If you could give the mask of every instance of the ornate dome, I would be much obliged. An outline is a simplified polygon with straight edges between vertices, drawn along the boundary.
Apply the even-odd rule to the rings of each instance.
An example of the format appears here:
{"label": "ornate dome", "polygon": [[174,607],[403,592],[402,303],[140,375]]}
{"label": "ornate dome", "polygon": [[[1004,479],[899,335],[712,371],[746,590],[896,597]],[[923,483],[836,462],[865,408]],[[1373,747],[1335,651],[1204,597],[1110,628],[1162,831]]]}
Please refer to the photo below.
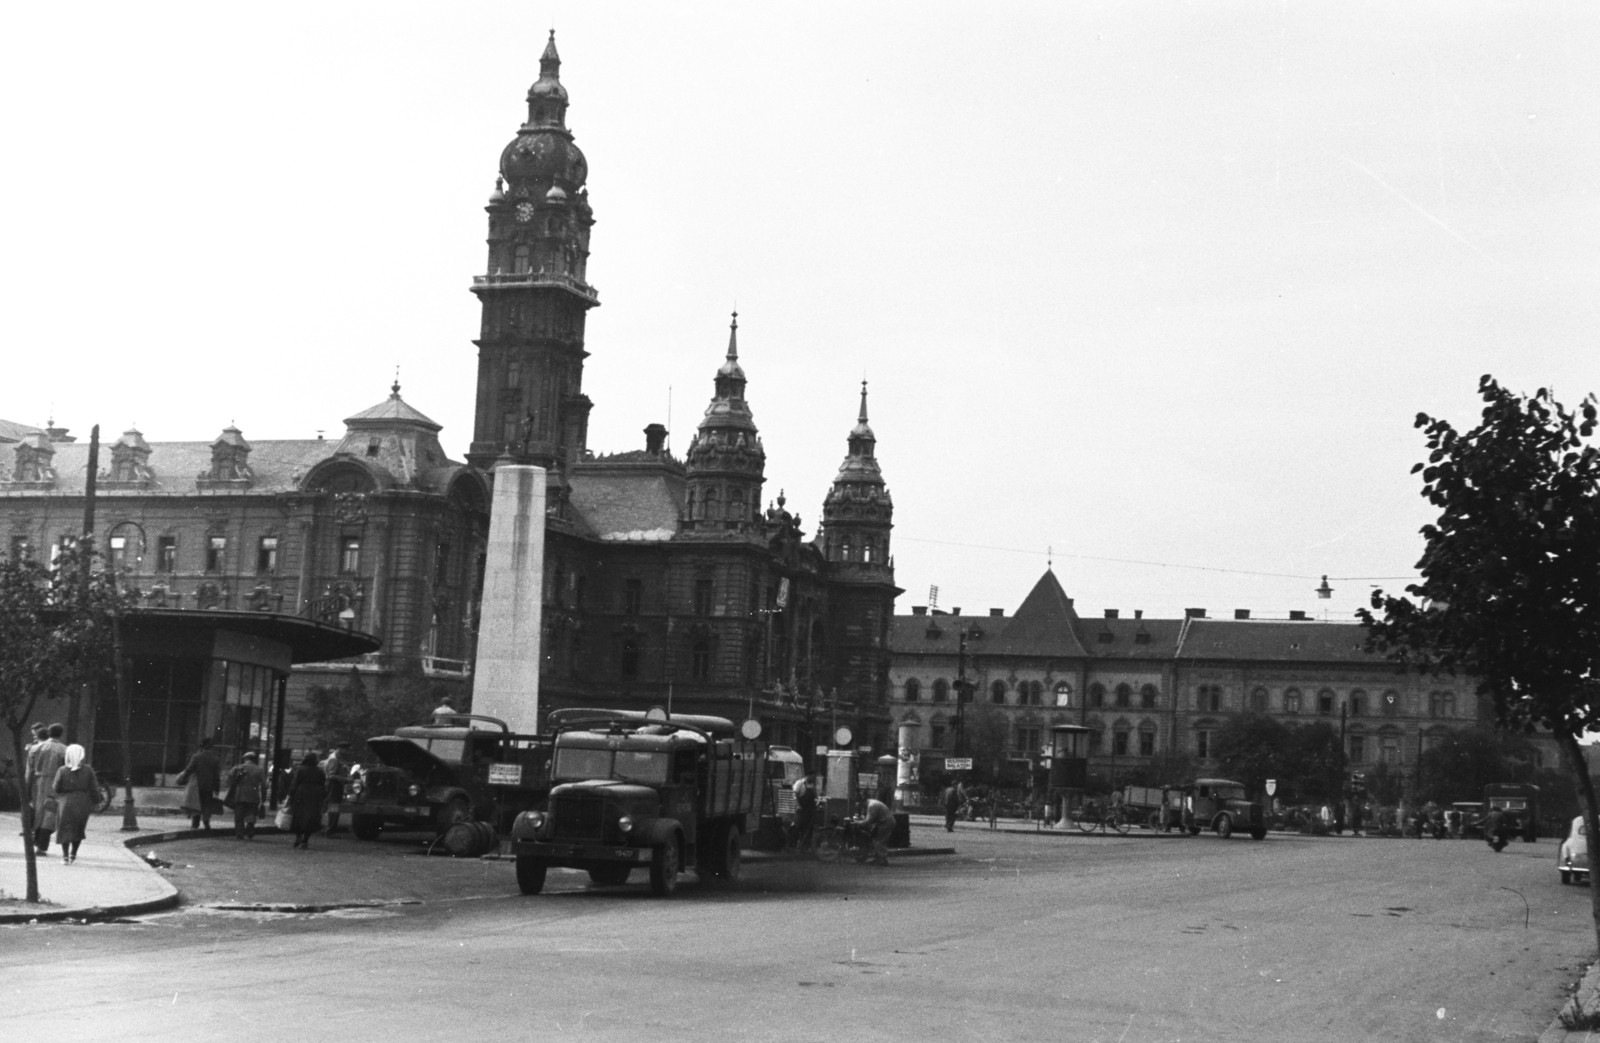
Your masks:
{"label": "ornate dome", "polygon": [[565,132],[539,129],[524,132],[503,151],[500,163],[501,174],[512,183],[533,180],[558,183],[568,190],[576,189],[586,183],[587,163],[583,154]]}

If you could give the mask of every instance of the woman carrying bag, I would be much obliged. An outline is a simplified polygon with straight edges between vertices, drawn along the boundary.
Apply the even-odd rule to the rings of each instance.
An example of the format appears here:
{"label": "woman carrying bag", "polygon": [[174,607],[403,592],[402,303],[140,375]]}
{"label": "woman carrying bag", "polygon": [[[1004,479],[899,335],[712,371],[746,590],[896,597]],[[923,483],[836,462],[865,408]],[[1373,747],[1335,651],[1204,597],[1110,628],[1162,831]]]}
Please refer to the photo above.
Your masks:
{"label": "woman carrying bag", "polygon": [[290,777],[288,803],[292,830],[296,837],[293,847],[308,849],[310,836],[320,829],[326,789],[326,777],[318,764],[315,752],[308,752]]}
{"label": "woman carrying bag", "polygon": [[57,839],[63,855],[63,864],[75,863],[79,847],[85,835],[86,825],[92,809],[99,804],[102,797],[100,786],[93,770],[85,762],[85,750],[81,745],[73,744],[66,747],[63,766],[59,768],[54,778],[52,788],[57,804]]}

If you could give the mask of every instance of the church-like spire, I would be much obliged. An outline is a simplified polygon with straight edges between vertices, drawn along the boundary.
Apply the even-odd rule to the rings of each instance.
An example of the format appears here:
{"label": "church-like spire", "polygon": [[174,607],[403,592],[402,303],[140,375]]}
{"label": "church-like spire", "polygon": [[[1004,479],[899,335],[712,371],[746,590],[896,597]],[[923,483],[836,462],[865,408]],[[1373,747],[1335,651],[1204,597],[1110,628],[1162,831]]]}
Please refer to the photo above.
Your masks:
{"label": "church-like spire", "polygon": [[875,455],[875,436],[868,422],[867,382],[863,379],[857,421],[847,437],[848,450],[823,505],[824,551],[830,561],[878,565],[887,568],[889,552],[889,534],[892,527],[892,501]]}
{"label": "church-like spire", "polygon": [[764,452],[745,394],[746,376],[738,361],[737,312],[733,313],[726,358],[715,374],[715,392],[685,456],[687,478],[686,530],[693,532],[743,531],[755,528],[759,521],[760,490],[764,471]]}
{"label": "church-like spire", "polygon": [[540,126],[564,128],[564,116],[568,101],[567,91],[560,82],[559,73],[561,61],[556,47],[553,28],[540,59],[540,75],[537,81],[530,87],[527,98],[529,106],[528,126]]}

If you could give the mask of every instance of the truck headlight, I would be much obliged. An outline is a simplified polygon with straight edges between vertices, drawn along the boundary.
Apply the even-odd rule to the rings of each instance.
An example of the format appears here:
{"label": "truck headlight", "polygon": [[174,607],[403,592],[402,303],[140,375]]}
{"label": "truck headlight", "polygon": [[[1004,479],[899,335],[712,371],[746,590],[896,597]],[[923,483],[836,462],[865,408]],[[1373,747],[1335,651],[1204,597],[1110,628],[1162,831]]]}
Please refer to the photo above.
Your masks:
{"label": "truck headlight", "polygon": [[363,790],[364,786],[362,778],[358,776],[352,778],[349,783],[349,789],[352,796],[359,796]]}
{"label": "truck headlight", "polygon": [[631,817],[625,815],[620,817],[617,823],[618,829],[624,833],[628,833],[632,828],[634,823]]}
{"label": "truck headlight", "polygon": [[545,823],[546,817],[543,812],[536,811],[530,811],[525,814],[525,820],[530,827],[535,830],[542,829]]}
{"label": "truck headlight", "polygon": [[421,794],[421,790],[420,786],[416,784],[411,784],[408,789],[408,795],[415,798]]}

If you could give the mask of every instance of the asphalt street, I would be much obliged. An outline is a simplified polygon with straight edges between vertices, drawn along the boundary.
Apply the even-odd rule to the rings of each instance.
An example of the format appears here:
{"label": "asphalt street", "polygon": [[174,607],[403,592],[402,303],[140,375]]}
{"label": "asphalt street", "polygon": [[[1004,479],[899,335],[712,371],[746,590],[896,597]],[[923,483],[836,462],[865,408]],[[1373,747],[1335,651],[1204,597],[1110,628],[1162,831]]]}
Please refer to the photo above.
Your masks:
{"label": "asphalt street", "polygon": [[[1586,889],[1558,883],[1554,842],[1512,846],[1498,856],[1481,843],[1273,836],[1263,842],[1173,837],[1045,837],[957,832],[957,856],[897,860],[890,868],[784,863],[753,865],[733,891],[686,883],[672,900],[652,899],[639,873],[626,889],[593,889],[583,874],[553,871],[545,895],[517,896],[511,864],[424,857],[412,842],[314,841],[310,852],[292,851],[287,838],[185,840],[156,848],[191,905],[126,924],[0,928],[8,1039],[89,1031],[116,1040],[252,1040],[313,1033],[343,1040],[543,1039],[652,1040],[1163,1040],[1531,1040],[1547,1025],[1595,949]],[[315,914],[235,908],[296,902],[326,907]],[[917,829],[918,844],[944,843],[943,831]]]}

